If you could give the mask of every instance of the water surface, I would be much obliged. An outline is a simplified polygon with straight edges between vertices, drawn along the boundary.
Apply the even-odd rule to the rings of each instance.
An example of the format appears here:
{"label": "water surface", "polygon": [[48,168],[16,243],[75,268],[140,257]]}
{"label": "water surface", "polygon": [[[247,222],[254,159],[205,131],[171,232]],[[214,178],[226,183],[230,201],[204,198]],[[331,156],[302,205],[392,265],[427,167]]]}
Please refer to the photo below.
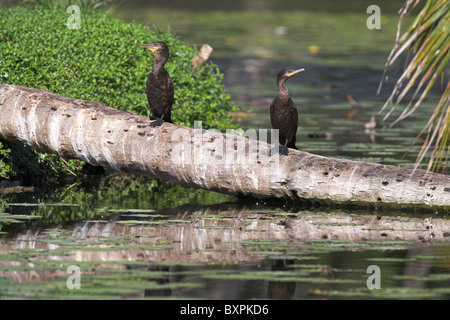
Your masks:
{"label": "water surface", "polygon": [[[3,196],[1,200],[0,269],[0,298],[55,299],[109,299],[162,298],[205,299],[274,299],[359,298],[370,299],[401,298],[445,299],[449,298],[450,222],[444,213],[422,213],[319,208],[307,204],[294,208],[285,202],[273,203],[238,201],[234,197],[198,190],[191,190],[138,177],[124,177],[119,175],[50,189],[37,189],[33,192]],[[367,267],[377,265],[381,271],[381,290],[367,289]],[[80,269],[80,289],[70,289],[67,284],[71,265]]]}

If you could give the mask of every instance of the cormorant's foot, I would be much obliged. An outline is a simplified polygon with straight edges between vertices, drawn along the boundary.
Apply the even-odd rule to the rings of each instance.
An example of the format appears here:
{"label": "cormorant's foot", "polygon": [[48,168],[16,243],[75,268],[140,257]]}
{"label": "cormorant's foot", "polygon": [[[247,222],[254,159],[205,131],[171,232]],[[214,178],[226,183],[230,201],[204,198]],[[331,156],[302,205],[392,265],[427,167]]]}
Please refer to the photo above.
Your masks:
{"label": "cormorant's foot", "polygon": [[271,150],[269,152],[269,157],[270,157],[275,154],[278,153],[281,155],[283,155],[287,156],[288,154],[288,148],[284,146],[280,145],[281,146],[271,148]]}
{"label": "cormorant's foot", "polygon": [[150,127],[154,127],[161,126],[163,123],[164,122],[160,119],[156,119],[158,120],[155,120],[150,123]]}
{"label": "cormorant's foot", "polygon": [[279,148],[279,153],[280,155],[284,155],[287,156],[289,152],[289,148],[285,146],[280,145]]}

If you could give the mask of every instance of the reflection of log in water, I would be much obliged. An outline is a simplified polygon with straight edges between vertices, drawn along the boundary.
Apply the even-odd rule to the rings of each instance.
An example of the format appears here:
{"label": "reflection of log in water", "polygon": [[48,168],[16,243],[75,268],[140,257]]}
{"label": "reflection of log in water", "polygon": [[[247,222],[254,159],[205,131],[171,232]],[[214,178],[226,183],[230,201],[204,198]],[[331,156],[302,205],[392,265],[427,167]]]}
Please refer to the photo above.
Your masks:
{"label": "reflection of log in water", "polygon": [[[268,246],[277,243],[288,243],[294,245],[295,250],[307,253],[310,247],[303,244],[311,244],[310,240],[333,241],[345,240],[349,242],[338,250],[358,250],[358,245],[366,241],[403,240],[419,244],[433,238],[445,238],[450,227],[450,220],[418,217],[360,215],[335,212],[306,211],[301,214],[291,213],[271,213],[240,207],[234,204],[224,204],[215,206],[202,207],[187,205],[178,208],[162,210],[151,215],[128,213],[115,214],[105,221],[93,220],[60,224],[57,229],[71,233],[73,250],[67,250],[68,255],[53,255],[51,259],[73,261],[145,261],[151,264],[174,262],[226,263],[254,261],[267,257],[267,253],[255,254],[253,245],[267,240]],[[49,239],[48,228],[40,226],[15,235],[5,235],[0,243],[0,254],[8,254],[17,249],[56,249],[64,247],[64,241],[53,241]],[[21,273],[0,272],[21,282],[55,276],[54,271],[34,271],[27,275]],[[19,266],[23,262],[1,262]],[[115,264],[115,268],[126,268]],[[47,258],[52,254],[47,252]],[[79,246],[73,244],[79,242]]]}

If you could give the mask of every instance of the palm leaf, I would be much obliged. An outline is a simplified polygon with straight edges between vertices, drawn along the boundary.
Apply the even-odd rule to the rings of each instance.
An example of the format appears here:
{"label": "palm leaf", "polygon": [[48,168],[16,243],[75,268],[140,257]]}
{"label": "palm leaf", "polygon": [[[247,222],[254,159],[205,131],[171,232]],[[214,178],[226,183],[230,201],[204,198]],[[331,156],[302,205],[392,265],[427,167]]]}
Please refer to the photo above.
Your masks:
{"label": "palm leaf", "polygon": [[[387,106],[392,105],[383,120],[387,120],[397,106],[403,101],[410,92],[414,91],[409,101],[399,116],[390,124],[392,126],[408,117],[417,110],[439,78],[441,79],[441,88],[447,82],[441,98],[431,115],[427,123],[413,142],[413,146],[419,137],[426,134],[425,141],[418,155],[416,162],[416,169],[428,154],[430,157],[427,168],[431,170],[446,172],[450,151],[450,82],[445,77],[444,71],[450,59],[450,2],[446,0],[406,0],[405,4],[400,11],[400,17],[397,29],[396,43],[387,60],[383,77],[379,87],[380,91],[388,69],[393,66],[395,62],[406,55],[406,65],[386,102],[379,112],[383,112]],[[403,20],[420,2],[425,4],[406,31],[400,36],[401,25]]]}

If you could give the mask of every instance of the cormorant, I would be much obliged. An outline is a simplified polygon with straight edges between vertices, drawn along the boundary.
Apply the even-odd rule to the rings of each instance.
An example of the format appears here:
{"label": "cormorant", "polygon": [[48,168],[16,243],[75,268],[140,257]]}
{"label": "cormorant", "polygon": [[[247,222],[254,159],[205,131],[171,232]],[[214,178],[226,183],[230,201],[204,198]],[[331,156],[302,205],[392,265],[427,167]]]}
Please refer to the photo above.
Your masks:
{"label": "cormorant", "polygon": [[171,122],[171,108],[174,101],[174,88],[172,80],[167,72],[164,68],[164,66],[168,60],[169,54],[168,46],[163,42],[159,41],[155,41],[149,44],[141,44],[141,46],[149,49],[153,54],[155,58],[152,70],[148,77],[146,85],[146,92],[150,109],[150,120],[157,120],[156,122],[152,122],[151,126],[157,126],[162,125],[163,122]]}
{"label": "cormorant", "polygon": [[[277,81],[279,92],[277,97],[273,101],[270,106],[270,118],[273,129],[279,129],[279,141],[280,145],[288,148],[297,149],[295,145],[298,125],[298,115],[296,107],[292,99],[290,98],[288,89],[285,84],[286,80],[296,74],[304,71],[304,69],[282,69],[277,76]],[[286,148],[283,153],[287,152]]]}

